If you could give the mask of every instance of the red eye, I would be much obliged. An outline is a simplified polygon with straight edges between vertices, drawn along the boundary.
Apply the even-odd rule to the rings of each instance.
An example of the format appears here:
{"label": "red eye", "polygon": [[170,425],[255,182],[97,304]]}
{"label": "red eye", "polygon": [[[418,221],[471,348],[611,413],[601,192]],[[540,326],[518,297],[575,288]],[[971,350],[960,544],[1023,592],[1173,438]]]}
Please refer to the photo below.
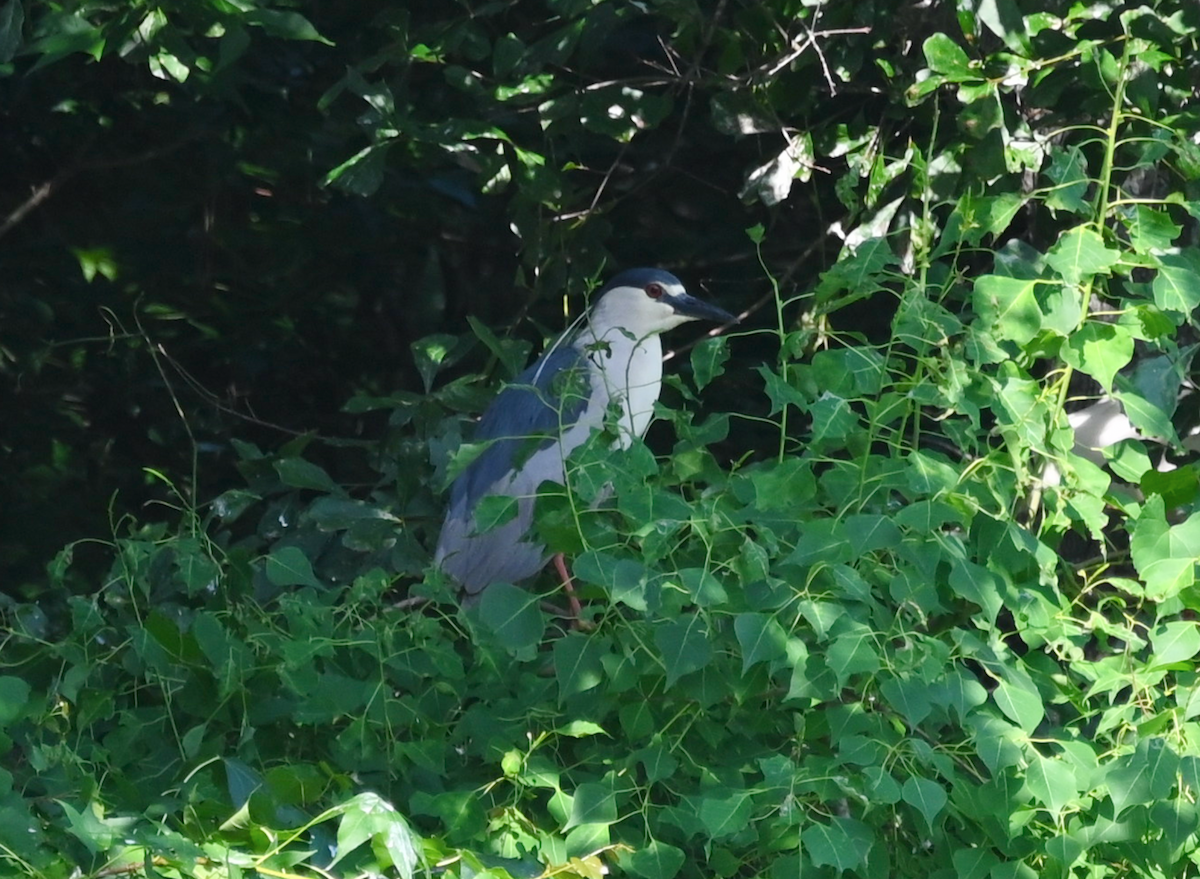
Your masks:
{"label": "red eye", "polygon": [[665,291],[662,285],[656,283],[651,283],[645,287],[645,292],[647,296],[653,299],[659,299],[664,295]]}

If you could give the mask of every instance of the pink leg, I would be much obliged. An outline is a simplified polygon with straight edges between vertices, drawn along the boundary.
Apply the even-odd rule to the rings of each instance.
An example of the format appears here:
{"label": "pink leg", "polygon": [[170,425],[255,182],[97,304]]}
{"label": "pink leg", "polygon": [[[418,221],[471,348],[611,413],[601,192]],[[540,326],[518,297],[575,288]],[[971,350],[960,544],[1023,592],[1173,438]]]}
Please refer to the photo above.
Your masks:
{"label": "pink leg", "polygon": [[567,568],[563,553],[556,553],[553,557],[554,565],[560,577],[563,587],[571,608],[573,618],[578,621],[582,609],[574,590],[572,577]]}

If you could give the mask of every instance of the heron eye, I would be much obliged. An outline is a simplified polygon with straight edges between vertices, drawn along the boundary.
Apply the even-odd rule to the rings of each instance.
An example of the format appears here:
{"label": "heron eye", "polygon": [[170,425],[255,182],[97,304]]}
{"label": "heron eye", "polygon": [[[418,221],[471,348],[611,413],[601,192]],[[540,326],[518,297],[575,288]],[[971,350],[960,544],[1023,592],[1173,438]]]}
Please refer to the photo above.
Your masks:
{"label": "heron eye", "polygon": [[646,285],[645,292],[650,299],[659,299],[664,295],[665,291],[662,285],[656,282]]}

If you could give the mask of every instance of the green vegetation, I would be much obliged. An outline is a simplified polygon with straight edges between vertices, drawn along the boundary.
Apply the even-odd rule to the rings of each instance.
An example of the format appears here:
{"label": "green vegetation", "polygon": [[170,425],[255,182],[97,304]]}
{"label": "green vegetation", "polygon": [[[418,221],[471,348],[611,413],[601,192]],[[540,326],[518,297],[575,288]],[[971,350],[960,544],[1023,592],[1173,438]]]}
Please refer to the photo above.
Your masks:
{"label": "green vegetation", "polygon": [[[1059,0],[618,2],[284,4],[9,0],[0,9],[0,492],[0,874],[40,877],[449,876],[819,877],[1179,877],[1200,875],[1200,466],[1183,442],[1198,422],[1193,380],[1200,284],[1200,7],[1191,0],[1123,4]],[[473,413],[614,267],[658,263],[747,320],[732,336],[706,340],[670,361],[667,400],[645,443],[615,454],[602,434],[573,455],[570,489],[541,499],[537,528],[572,559],[587,619],[576,629],[545,613],[537,589],[496,586],[467,614],[429,562],[449,475]],[[1141,435],[1081,456],[1068,417],[1106,394],[1120,403]]]}

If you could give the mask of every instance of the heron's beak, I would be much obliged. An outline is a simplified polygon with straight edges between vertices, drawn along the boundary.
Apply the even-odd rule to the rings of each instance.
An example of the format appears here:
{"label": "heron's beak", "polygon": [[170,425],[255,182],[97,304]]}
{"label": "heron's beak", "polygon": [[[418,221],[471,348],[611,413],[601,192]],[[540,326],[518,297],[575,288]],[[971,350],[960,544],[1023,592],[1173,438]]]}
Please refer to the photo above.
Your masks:
{"label": "heron's beak", "polygon": [[677,315],[690,319],[698,319],[709,320],[722,324],[734,324],[740,322],[736,316],[714,305],[686,294],[673,294],[664,298],[672,307]]}

